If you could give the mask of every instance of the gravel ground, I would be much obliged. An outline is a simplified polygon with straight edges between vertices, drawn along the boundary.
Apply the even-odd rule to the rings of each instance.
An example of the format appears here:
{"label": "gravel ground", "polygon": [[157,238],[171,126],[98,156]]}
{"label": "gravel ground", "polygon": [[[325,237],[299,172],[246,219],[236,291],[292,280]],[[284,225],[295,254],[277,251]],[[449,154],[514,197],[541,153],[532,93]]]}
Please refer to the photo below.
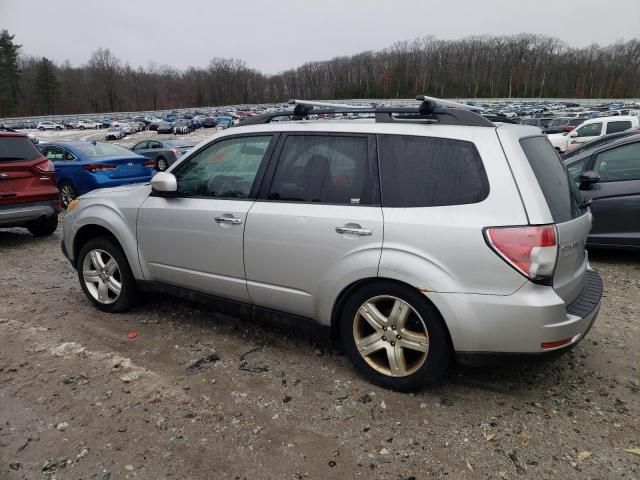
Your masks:
{"label": "gravel ground", "polygon": [[454,368],[442,383],[415,394],[394,393],[370,385],[356,373],[345,356],[325,342],[223,316],[203,306],[153,295],[128,314],[111,315],[94,310],[82,292],[74,271],[60,252],[61,232],[37,240],[21,229],[0,230],[0,479],[124,479],[185,479],[416,478],[520,478],[639,479],[640,450],[640,344],[638,340],[640,307],[640,255],[617,252],[591,252],[592,263],[604,277],[605,291],[600,317],[586,339],[570,353],[552,362],[505,366],[491,369]]}

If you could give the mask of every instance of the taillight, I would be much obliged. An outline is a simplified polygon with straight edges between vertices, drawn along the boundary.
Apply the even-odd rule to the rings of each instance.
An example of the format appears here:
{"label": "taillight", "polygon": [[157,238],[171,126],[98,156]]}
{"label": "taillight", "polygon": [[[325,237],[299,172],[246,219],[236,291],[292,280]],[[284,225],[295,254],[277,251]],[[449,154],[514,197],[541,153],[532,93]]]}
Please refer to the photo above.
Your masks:
{"label": "taillight", "polygon": [[55,171],[55,167],[52,161],[48,160],[44,161],[34,165],[33,167],[40,173],[49,174],[53,174]]}
{"label": "taillight", "polygon": [[484,229],[486,241],[493,250],[511,266],[528,278],[534,281],[546,281],[552,279],[556,264],[558,249],[556,229],[555,225],[546,225],[542,226],[492,227]]}
{"label": "taillight", "polygon": [[575,129],[575,126],[571,125],[566,125],[564,128],[566,132],[570,132]]}
{"label": "taillight", "polygon": [[144,162],[143,166],[147,168],[154,168],[155,166],[154,160],[149,160],[145,162]]}
{"label": "taillight", "polygon": [[117,165],[109,164],[88,164],[83,166],[84,169],[89,171],[92,172],[109,170],[113,170],[117,168]]}

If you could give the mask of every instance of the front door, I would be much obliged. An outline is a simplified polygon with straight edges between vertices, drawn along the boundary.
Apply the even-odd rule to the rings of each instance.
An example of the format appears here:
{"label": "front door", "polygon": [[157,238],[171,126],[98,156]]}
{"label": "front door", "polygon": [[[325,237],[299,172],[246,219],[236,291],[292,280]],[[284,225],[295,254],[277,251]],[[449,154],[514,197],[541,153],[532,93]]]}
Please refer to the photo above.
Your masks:
{"label": "front door", "polygon": [[607,150],[596,155],[592,168],[600,177],[600,181],[587,190],[582,191],[584,197],[592,200],[591,209],[593,216],[593,226],[589,238],[590,244],[611,244],[640,246],[640,141],[632,143]]}
{"label": "front door", "polygon": [[178,188],[176,197],[148,196],[139,211],[137,226],[139,256],[147,279],[183,287],[210,294],[248,302],[243,259],[243,237],[247,213],[254,201],[252,191],[262,164],[266,160],[273,137],[269,135],[224,138],[200,150],[183,163],[172,173],[176,176]]}
{"label": "front door", "polygon": [[290,134],[279,143],[278,161],[271,164],[259,197],[249,212],[245,233],[245,265],[250,299],[257,305],[321,320],[327,318],[332,306],[317,300],[330,297],[339,287],[359,278],[377,276],[383,238],[383,221],[375,178],[375,141],[368,135]]}

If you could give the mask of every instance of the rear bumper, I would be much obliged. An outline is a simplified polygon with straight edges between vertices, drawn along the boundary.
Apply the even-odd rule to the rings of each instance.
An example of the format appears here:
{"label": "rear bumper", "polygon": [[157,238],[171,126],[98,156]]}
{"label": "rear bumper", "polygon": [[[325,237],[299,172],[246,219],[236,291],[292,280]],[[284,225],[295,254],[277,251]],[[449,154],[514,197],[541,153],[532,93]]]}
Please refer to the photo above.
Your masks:
{"label": "rear bumper", "polygon": [[[551,352],[565,351],[575,345],[585,336],[598,315],[602,293],[602,282],[598,273],[592,270],[587,270],[584,287],[578,298],[568,307],[551,287],[528,283],[511,296],[426,293],[427,296],[441,312],[449,329],[456,354],[461,358],[480,357],[491,354],[508,355],[545,355]],[[569,340],[561,345],[553,348],[543,348],[542,343]]]}
{"label": "rear bumper", "polygon": [[0,207],[0,228],[12,227],[23,226],[31,222],[44,217],[48,217],[59,214],[58,200],[52,200],[50,201],[36,202],[32,203],[12,205]]}

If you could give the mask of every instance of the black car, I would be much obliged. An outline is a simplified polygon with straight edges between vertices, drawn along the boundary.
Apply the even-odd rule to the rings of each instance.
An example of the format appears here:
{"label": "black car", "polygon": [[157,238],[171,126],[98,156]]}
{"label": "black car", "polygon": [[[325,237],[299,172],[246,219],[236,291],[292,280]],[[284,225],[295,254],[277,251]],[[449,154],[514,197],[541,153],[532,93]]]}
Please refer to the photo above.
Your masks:
{"label": "black car", "polygon": [[571,150],[568,150],[561,155],[564,161],[577,155],[581,155],[587,150],[595,149],[613,141],[618,139],[640,134],[640,131],[636,130],[625,130],[625,131],[613,133],[598,137]]}
{"label": "black car", "polygon": [[158,124],[156,129],[159,134],[166,134],[173,133],[173,130],[174,122],[171,122],[163,121],[159,123]]}
{"label": "black car", "polygon": [[580,153],[563,160],[570,174],[577,183],[585,201],[591,201],[591,211],[593,215],[593,226],[588,239],[588,244],[592,246],[631,249],[640,249],[640,135],[631,135],[584,150]]}
{"label": "black car", "polygon": [[202,120],[202,124],[203,128],[215,128],[217,125],[217,121],[215,118],[211,117],[207,117]]}
{"label": "black car", "polygon": [[543,130],[550,126],[554,119],[555,118],[550,118],[527,118],[521,119],[520,124],[524,125],[535,126],[540,128]]}

